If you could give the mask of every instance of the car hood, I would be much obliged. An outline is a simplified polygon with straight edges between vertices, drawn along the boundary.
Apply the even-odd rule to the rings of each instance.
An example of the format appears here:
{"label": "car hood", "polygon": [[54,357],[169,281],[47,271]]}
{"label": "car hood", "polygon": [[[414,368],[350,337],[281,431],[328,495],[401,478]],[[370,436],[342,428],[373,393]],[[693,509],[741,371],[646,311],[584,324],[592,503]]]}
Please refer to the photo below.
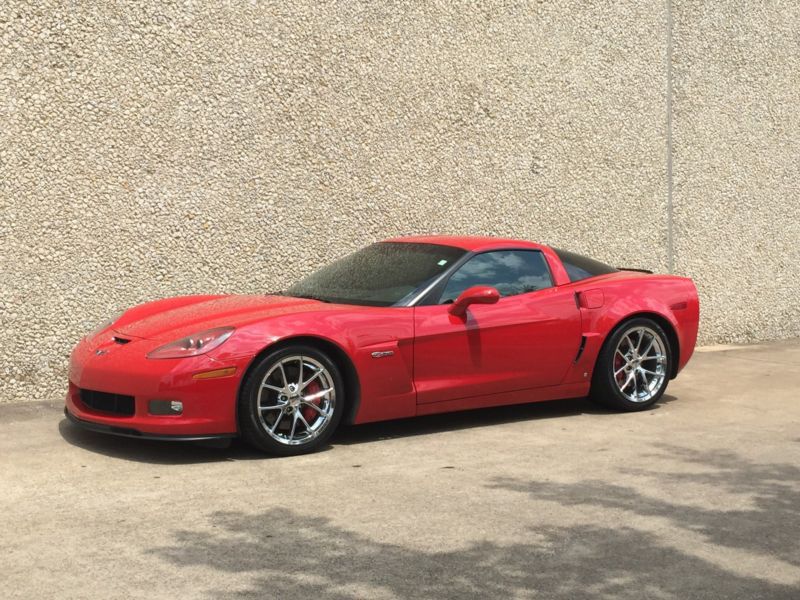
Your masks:
{"label": "car hood", "polygon": [[302,312],[338,310],[345,308],[340,305],[326,304],[318,301],[282,296],[195,296],[174,298],[153,302],[135,307],[125,312],[112,327],[115,334],[125,337],[171,341],[198,332],[217,327],[228,326],[238,327],[250,323],[277,316]]}

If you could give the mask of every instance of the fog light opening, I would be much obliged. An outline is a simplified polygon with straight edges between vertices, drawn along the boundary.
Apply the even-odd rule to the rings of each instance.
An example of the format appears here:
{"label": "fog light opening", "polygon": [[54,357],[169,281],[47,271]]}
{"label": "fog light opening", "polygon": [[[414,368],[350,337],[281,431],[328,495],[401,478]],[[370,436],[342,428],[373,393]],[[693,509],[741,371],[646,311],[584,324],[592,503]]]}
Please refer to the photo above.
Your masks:
{"label": "fog light opening", "polygon": [[151,400],[149,403],[149,413],[153,415],[180,415],[183,411],[183,402],[172,400]]}

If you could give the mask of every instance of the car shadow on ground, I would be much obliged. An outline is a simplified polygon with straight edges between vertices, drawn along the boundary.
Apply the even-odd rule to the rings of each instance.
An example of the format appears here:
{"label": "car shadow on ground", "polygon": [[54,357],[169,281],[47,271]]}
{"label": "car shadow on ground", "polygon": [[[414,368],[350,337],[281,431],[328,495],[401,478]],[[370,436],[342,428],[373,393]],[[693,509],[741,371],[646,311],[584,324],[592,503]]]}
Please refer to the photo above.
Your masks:
{"label": "car shadow on ground", "polygon": [[[650,475],[673,477],[678,488],[687,492],[697,486],[719,489],[740,499],[735,509],[711,500],[701,505],[682,502],[672,497],[657,498],[636,489],[594,479],[567,484],[546,481],[497,478],[484,485],[514,498],[513,510],[519,513],[522,536],[509,544],[477,539],[453,548],[436,548],[437,544],[403,545],[376,540],[313,514],[315,510],[276,508],[265,511],[219,511],[206,514],[201,527],[172,531],[171,541],[148,551],[176,569],[193,568],[234,575],[238,589],[202,589],[208,598],[316,598],[320,600],[351,598],[450,598],[539,597],[571,599],[584,598],[797,598],[799,542],[796,535],[800,494],[796,487],[800,470],[792,464],[758,464],[734,453],[655,445],[654,458],[673,462],[674,472],[653,471]],[[540,510],[550,502],[582,509],[603,509],[612,522],[599,518],[593,523],[567,523]],[[474,519],[482,519],[484,508],[476,506]]]}
{"label": "car shadow on ground", "polygon": [[[584,414],[601,415],[614,415],[618,412],[602,407],[585,398],[578,398],[503,406],[401,419],[342,428],[332,439],[332,443],[344,445],[431,434],[533,420],[574,416]],[[658,410],[663,405],[675,400],[674,396],[666,394],[651,410]]]}
{"label": "car shadow on ground", "polygon": [[217,442],[175,442],[147,440],[112,435],[85,430],[64,418],[59,423],[58,427],[60,435],[65,442],[87,451],[106,456],[131,461],[155,464],[174,465],[243,460],[264,459],[264,455],[253,450],[235,440],[221,440]]}
{"label": "car shadow on ground", "polygon": [[[319,451],[333,450],[337,445],[348,445],[400,438],[435,434],[443,432],[532,420],[567,417],[581,414],[612,415],[616,412],[597,406],[585,398],[573,399],[496,407],[342,427],[333,437],[330,444]],[[275,459],[251,449],[239,440],[224,440],[209,442],[165,442],[116,436],[84,430],[65,419],[59,423],[59,433],[67,443],[98,454],[126,460],[156,464],[182,464],[261,459]],[[666,394],[651,411],[677,398]]]}

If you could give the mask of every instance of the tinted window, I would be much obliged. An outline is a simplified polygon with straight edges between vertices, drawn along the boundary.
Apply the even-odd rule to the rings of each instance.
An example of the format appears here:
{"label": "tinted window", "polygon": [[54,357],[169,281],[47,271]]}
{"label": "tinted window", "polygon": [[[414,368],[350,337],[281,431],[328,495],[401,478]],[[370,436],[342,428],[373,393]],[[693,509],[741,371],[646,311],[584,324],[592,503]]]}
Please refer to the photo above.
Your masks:
{"label": "tinted window", "polygon": [[434,244],[394,242],[383,242],[369,246],[320,269],[294,285],[284,293],[289,296],[314,298],[325,301],[361,305],[390,306],[419,291],[434,278],[442,273],[466,252],[462,249]]}
{"label": "tinted window", "polygon": [[590,258],[560,249],[553,248],[568,273],[571,282],[573,282],[599,275],[617,272],[618,270],[610,266]]}
{"label": "tinted window", "polygon": [[545,260],[541,252],[537,251],[496,251],[479,254],[472,258],[462,266],[451,276],[441,296],[440,303],[452,302],[464,291],[470,287],[478,285],[490,286],[496,288],[501,296],[510,296],[538,290],[552,286],[552,280]]}

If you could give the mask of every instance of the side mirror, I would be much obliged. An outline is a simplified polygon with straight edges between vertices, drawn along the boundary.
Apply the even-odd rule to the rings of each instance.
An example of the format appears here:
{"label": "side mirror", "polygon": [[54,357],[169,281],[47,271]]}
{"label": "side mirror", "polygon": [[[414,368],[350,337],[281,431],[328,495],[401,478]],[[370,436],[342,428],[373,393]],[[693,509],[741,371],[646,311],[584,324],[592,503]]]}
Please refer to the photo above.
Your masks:
{"label": "side mirror", "polygon": [[468,307],[472,304],[493,304],[498,302],[500,298],[500,294],[495,288],[487,286],[474,286],[461,293],[454,303],[449,306],[448,313],[462,317],[464,316]]}

